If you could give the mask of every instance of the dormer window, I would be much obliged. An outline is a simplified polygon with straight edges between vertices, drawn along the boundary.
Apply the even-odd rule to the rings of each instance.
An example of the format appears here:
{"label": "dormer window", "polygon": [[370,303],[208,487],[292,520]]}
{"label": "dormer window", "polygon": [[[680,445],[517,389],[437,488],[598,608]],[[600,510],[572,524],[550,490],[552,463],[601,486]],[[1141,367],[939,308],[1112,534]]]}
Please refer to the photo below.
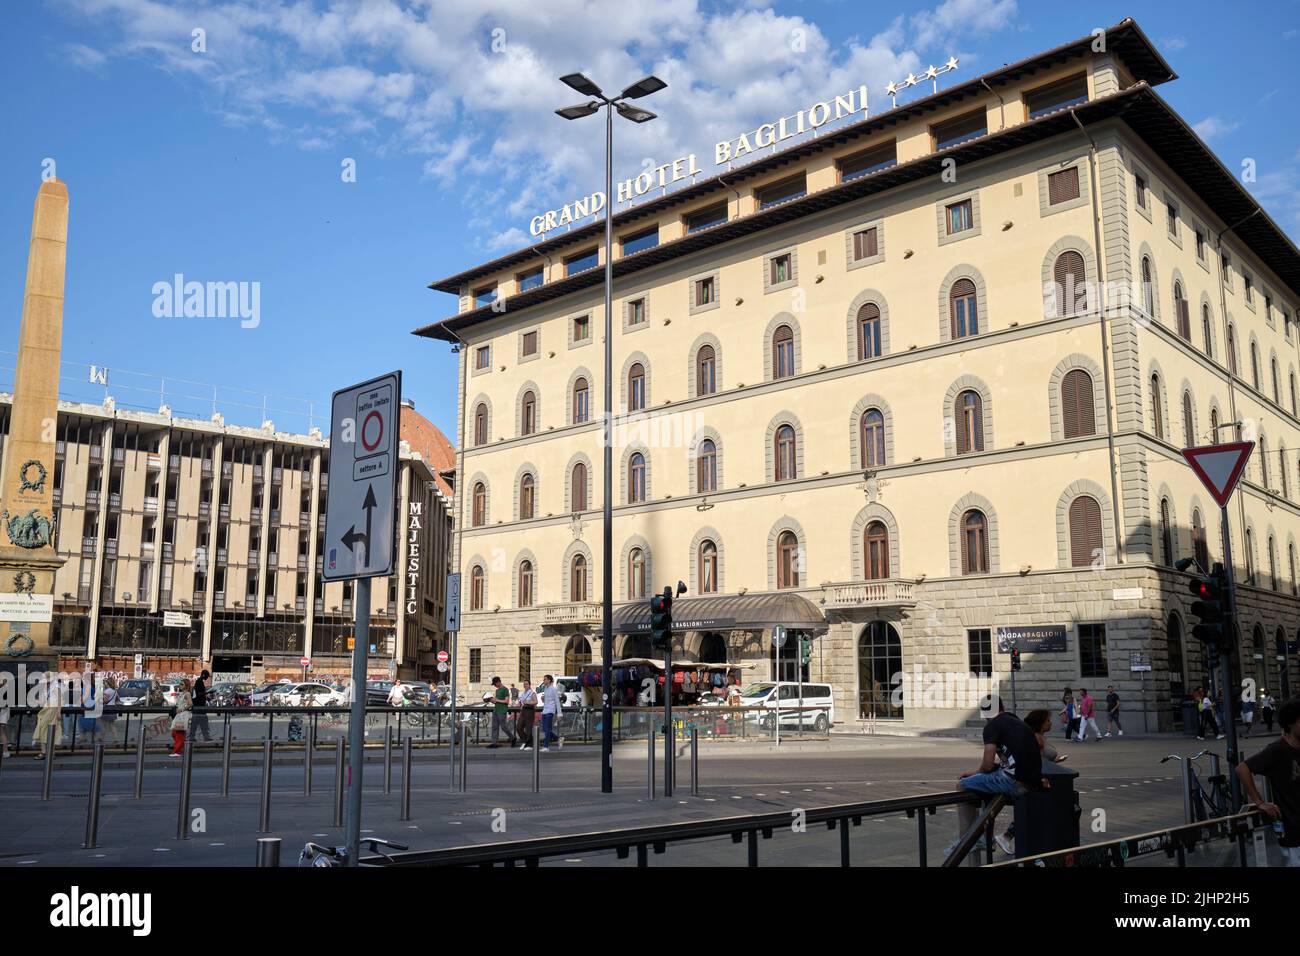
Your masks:
{"label": "dormer window", "polygon": [[594,247],[588,250],[566,258],[564,263],[567,277],[596,267],[599,263],[598,250]]}
{"label": "dormer window", "polygon": [[497,287],[494,285],[477,288],[473,291],[473,295],[476,307],[481,307],[492,303],[497,297]]}
{"label": "dormer window", "polygon": [[543,282],[543,268],[539,266],[534,269],[519,273],[516,277],[518,291],[522,292],[535,287],[540,286]]}
{"label": "dormer window", "polygon": [[934,126],[931,130],[936,151],[945,149],[987,134],[987,118],[985,112],[982,108],[976,111]]}
{"label": "dormer window", "polygon": [[1044,115],[1088,101],[1087,77],[1082,73],[1025,93],[1024,98],[1028,118],[1032,120]]}
{"label": "dormer window", "polygon": [[896,141],[890,142],[840,159],[837,164],[841,182],[847,182],[896,165],[897,159]]}
{"label": "dormer window", "polygon": [[659,244],[659,237],[658,226],[621,238],[620,242],[623,256],[627,256],[643,250],[655,247]]}
{"label": "dormer window", "polygon": [[801,174],[763,188],[755,192],[758,210],[761,210],[803,197],[807,192],[805,175]]}

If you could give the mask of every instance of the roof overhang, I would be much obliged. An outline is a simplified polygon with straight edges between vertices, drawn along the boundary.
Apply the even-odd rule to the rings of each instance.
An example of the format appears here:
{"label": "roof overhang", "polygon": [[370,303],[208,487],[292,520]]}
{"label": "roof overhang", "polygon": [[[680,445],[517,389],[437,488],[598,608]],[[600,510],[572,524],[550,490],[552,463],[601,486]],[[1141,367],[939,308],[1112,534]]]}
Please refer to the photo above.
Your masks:
{"label": "roof overhang", "polygon": [[[826,631],[829,623],[816,605],[798,593],[777,593],[677,598],[672,604],[673,632],[719,630],[759,630],[781,625],[796,629]],[[613,632],[620,634],[649,633],[651,615],[648,601],[626,604],[615,609],[613,617]]]}

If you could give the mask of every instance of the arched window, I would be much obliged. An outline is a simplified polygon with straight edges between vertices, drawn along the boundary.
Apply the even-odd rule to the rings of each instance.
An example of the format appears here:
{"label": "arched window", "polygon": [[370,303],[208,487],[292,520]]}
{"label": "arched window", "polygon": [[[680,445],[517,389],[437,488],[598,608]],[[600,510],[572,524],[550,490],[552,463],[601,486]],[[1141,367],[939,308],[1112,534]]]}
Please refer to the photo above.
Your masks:
{"label": "arched window", "polygon": [[975,335],[979,330],[976,286],[970,279],[962,278],[953,283],[950,293],[951,338],[957,339]]}
{"label": "arched window", "polygon": [[958,454],[984,451],[984,444],[982,422],[982,400],[974,390],[964,390],[957,396],[955,406],[956,449]]}
{"label": "arched window", "polygon": [[868,524],[864,536],[864,577],[869,580],[886,579],[890,577],[890,546],[888,530],[884,523],[877,520]]}
{"label": "arched window", "polygon": [[534,602],[534,572],[532,562],[526,559],[520,562],[518,573],[518,607],[531,607]]}
{"label": "arched window", "polygon": [[697,472],[697,492],[702,494],[717,491],[717,459],[716,446],[713,440],[705,439],[700,444],[697,454],[696,468]]}
{"label": "arched window", "polygon": [[1159,439],[1164,439],[1164,426],[1162,412],[1162,398],[1160,376],[1154,373],[1151,377],[1151,394],[1153,434]]}
{"label": "arched window", "polygon": [[705,344],[699,348],[696,358],[696,385],[697,395],[701,396],[714,394],[716,390],[716,354],[713,346]]}
{"label": "arched window", "polygon": [[486,444],[488,440],[488,414],[486,404],[480,403],[475,407],[474,422],[474,442],[475,446],[480,446]]}
{"label": "arched window", "polygon": [[531,474],[526,474],[521,478],[519,493],[519,504],[520,520],[533,519],[535,510],[535,480]]}
{"label": "arched window", "polygon": [[1230,372],[1235,375],[1238,374],[1238,361],[1235,337],[1235,330],[1230,323],[1227,329],[1227,339],[1228,359]]}
{"label": "arched window", "polygon": [[1152,269],[1149,257],[1143,256],[1141,263],[1141,275],[1143,302],[1143,308],[1147,315],[1154,317],[1155,313],[1154,294],[1154,285],[1152,279]]}
{"label": "arched window", "polygon": [[530,389],[523,395],[521,406],[521,435],[532,435],[536,432],[537,419],[536,396]]}
{"label": "arched window", "polygon": [[860,716],[881,719],[901,720],[904,716],[904,706],[900,701],[903,695],[895,695],[896,676],[904,671],[900,637],[894,627],[887,622],[877,620],[866,626],[858,641],[858,691]]}
{"label": "arched window", "polygon": [[1198,566],[1207,573],[1210,568],[1207,538],[1200,510],[1194,508],[1191,518],[1191,526],[1194,557]]}
{"label": "arched window", "polygon": [[632,365],[628,373],[628,412],[643,410],[646,406],[645,373],[643,365],[639,362]]}
{"label": "arched window", "polygon": [[960,533],[961,537],[961,567],[963,575],[987,573],[989,568],[987,520],[983,512],[977,509],[971,509],[964,513],[961,519]]}
{"label": "arched window", "polygon": [[579,462],[573,466],[571,478],[570,499],[570,509],[572,513],[577,513],[585,510],[587,501],[587,467],[585,463]]}
{"label": "arched window", "polygon": [[1161,554],[1161,563],[1167,566],[1172,566],[1174,562],[1173,531],[1170,518],[1170,507],[1168,499],[1162,497],[1159,508]]}
{"label": "arched window", "polygon": [[1260,387],[1260,377],[1257,342],[1251,341],[1249,348],[1252,381],[1253,387],[1258,391]]}
{"label": "arched window", "polygon": [[582,636],[576,635],[569,638],[566,644],[564,655],[564,674],[577,675],[585,665],[592,663],[592,649],[590,641]]}
{"label": "arched window", "polygon": [[1274,402],[1280,405],[1280,393],[1278,363],[1275,356],[1270,359],[1270,370],[1272,394]]}
{"label": "arched window", "polygon": [[1266,439],[1262,434],[1259,438],[1259,450],[1260,468],[1262,483],[1267,490],[1269,477],[1268,475],[1267,454]]}
{"label": "arched window", "polygon": [[1245,553],[1246,575],[1246,583],[1253,585],[1255,584],[1254,549],[1254,538],[1252,529],[1247,528],[1245,532]]}
{"label": "arched window", "polygon": [[787,325],[783,324],[775,330],[772,340],[772,378],[777,379],[794,375],[794,335],[792,329]]}
{"label": "arched window", "polygon": [[1072,502],[1069,509],[1069,532],[1071,552],[1071,563],[1073,567],[1085,567],[1092,566],[1097,557],[1103,555],[1103,539],[1101,509],[1096,499],[1088,495],[1081,495]]}
{"label": "arched window", "polygon": [[1082,369],[1073,369],[1064,376],[1061,386],[1062,413],[1064,438],[1073,438],[1094,435],[1096,430],[1093,391],[1093,383],[1090,375]]}
{"label": "arched window", "polygon": [[1184,447],[1192,447],[1196,446],[1195,429],[1195,424],[1192,401],[1190,392],[1184,392],[1182,402],[1184,433]]}
{"label": "arched window", "polygon": [[1288,562],[1291,587],[1292,594],[1297,594],[1296,557],[1294,543],[1288,543]]}
{"label": "arched window", "polygon": [[777,544],[777,588],[784,588],[798,587],[800,578],[799,573],[799,549],[796,535],[790,531],[785,531],[779,536]]}
{"label": "arched window", "polygon": [[697,577],[699,584],[699,594],[716,593],[718,589],[718,552],[716,543],[706,538],[699,547]]}
{"label": "arched window", "polygon": [[1054,263],[1054,278],[1056,289],[1056,316],[1080,315],[1087,303],[1084,257],[1077,251],[1069,250],[1060,254]]}
{"label": "arched window", "polygon": [[482,610],[484,606],[486,597],[486,577],[483,567],[476,565],[471,569],[470,610]]}
{"label": "arched window", "polygon": [[483,526],[486,519],[486,485],[482,482],[478,482],[473,486],[472,495],[472,505],[471,524],[475,527]]}
{"label": "arched window", "polygon": [[878,357],[882,354],[881,337],[881,315],[879,307],[875,304],[869,302],[860,307],[857,318],[857,329],[858,359],[863,360]]}
{"label": "arched window", "polygon": [[1298,415],[1297,396],[1296,377],[1294,372],[1290,372],[1288,377],[1289,379],[1290,405],[1291,411],[1293,415]]}
{"label": "arched window", "polygon": [[1210,415],[1210,441],[1213,443],[1218,441],[1219,416],[1217,408],[1212,408]]}
{"label": "arched window", "polygon": [[628,599],[638,599],[645,598],[647,586],[645,551],[639,547],[634,547],[629,552],[627,560],[628,564],[627,570],[628,594]]}
{"label": "arched window", "polygon": [[1191,328],[1188,302],[1183,294],[1183,288],[1180,282],[1174,282],[1174,301],[1179,335],[1186,341],[1191,342]]}
{"label": "arched window", "polygon": [[1270,534],[1267,544],[1269,568],[1269,585],[1271,589],[1277,590],[1277,580],[1276,557],[1275,542],[1274,537]]}
{"label": "arched window", "polygon": [[1171,613],[1168,619],[1167,634],[1167,651],[1168,667],[1170,678],[1170,692],[1172,700],[1181,700],[1184,695],[1184,661],[1182,631],[1180,620],[1176,614]]}
{"label": "arched window", "polygon": [[1289,498],[1289,492],[1287,470],[1285,466],[1286,454],[1286,448],[1284,444],[1280,444],[1279,451],[1279,471],[1282,497]]}
{"label": "arched window", "polygon": [[886,464],[884,423],[883,413],[877,408],[869,408],[862,414],[860,421],[860,465],[864,468],[882,467]]}
{"label": "arched window", "polygon": [[588,600],[588,569],[586,556],[580,553],[574,555],[571,562],[570,575],[570,601],[575,602],[584,602]]}
{"label": "arched window", "polygon": [[590,416],[589,393],[588,380],[584,377],[580,377],[574,382],[572,400],[572,420],[574,424],[586,423]]}
{"label": "arched window", "polygon": [[791,480],[797,477],[796,436],[793,426],[786,424],[779,427],[775,434],[775,481],[781,481]]}
{"label": "arched window", "polygon": [[1210,306],[1207,304],[1203,306],[1203,319],[1202,323],[1203,331],[1204,351],[1207,356],[1213,357],[1213,348],[1212,325]]}
{"label": "arched window", "polygon": [[645,501],[645,459],[643,453],[637,452],[630,457],[628,464],[628,503],[639,503]]}

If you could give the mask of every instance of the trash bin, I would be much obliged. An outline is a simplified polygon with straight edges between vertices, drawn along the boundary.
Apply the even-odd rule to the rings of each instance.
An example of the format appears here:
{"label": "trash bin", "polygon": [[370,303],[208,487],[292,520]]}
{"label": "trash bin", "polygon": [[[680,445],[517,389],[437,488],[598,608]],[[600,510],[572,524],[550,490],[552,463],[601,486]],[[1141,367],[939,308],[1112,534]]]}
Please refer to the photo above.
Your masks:
{"label": "trash bin", "polygon": [[1014,812],[1016,847],[1016,858],[1024,857],[1071,848],[1080,845],[1079,826],[1081,811],[1074,785],[1078,772],[1053,763],[1044,763],[1041,774],[1051,783],[1048,788],[1023,794],[1015,801]]}
{"label": "trash bin", "polygon": [[1198,732],[1199,717],[1196,703],[1191,700],[1185,700],[1182,704],[1182,732],[1183,736],[1195,737]]}

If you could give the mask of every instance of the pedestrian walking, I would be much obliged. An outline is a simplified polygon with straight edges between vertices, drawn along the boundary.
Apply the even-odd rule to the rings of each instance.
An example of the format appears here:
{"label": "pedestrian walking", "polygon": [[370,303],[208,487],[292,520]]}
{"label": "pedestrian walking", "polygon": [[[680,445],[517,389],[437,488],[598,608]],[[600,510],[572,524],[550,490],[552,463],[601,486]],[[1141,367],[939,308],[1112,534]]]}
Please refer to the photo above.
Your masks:
{"label": "pedestrian walking", "polygon": [[112,709],[118,705],[118,695],[116,678],[110,675],[105,678],[102,693],[102,710],[99,720],[100,739],[107,744],[112,742],[115,738],[115,724],[118,716]]}
{"label": "pedestrian walking", "polygon": [[1102,735],[1095,719],[1095,702],[1085,687],[1080,689],[1081,699],[1079,703],[1080,709],[1080,729],[1078,737],[1079,742],[1085,742],[1087,731],[1091,727],[1095,740],[1099,740]]}
{"label": "pedestrian walking", "polygon": [[1212,732],[1218,739],[1222,739],[1223,735],[1220,731],[1218,722],[1215,715],[1213,702],[1205,693],[1203,689],[1198,687],[1194,696],[1198,712],[1198,728],[1197,739],[1205,740],[1207,732]]}
{"label": "pedestrian walking", "polygon": [[562,749],[564,739],[556,734],[554,728],[556,719],[560,712],[560,699],[557,686],[552,675],[546,674],[543,679],[541,695],[543,703],[542,720],[542,733],[541,748],[543,752],[549,751],[550,742],[557,742],[558,747]]}
{"label": "pedestrian walking", "polygon": [[494,676],[491,680],[493,705],[493,710],[491,724],[491,733],[492,743],[488,745],[489,749],[499,748],[499,739],[501,731],[505,732],[513,749],[516,739],[511,730],[509,723],[509,711],[510,691],[502,682],[500,676]]}
{"label": "pedestrian walking", "polygon": [[[1282,832],[1278,841],[1286,867],[1300,867],[1300,696],[1284,703],[1278,714],[1281,737],[1237,766],[1236,773],[1251,801],[1273,820],[1282,822]],[[1268,778],[1272,787],[1274,802],[1266,801],[1257,788],[1254,778],[1258,774]]]}
{"label": "pedestrian walking", "polygon": [[519,709],[519,715],[516,721],[516,738],[521,741],[520,749],[526,751],[531,750],[532,729],[535,722],[538,697],[529,680],[525,680],[518,699]]}
{"label": "pedestrian walking", "polygon": [[1256,702],[1251,688],[1247,687],[1241,693],[1240,710],[1244,736],[1250,737],[1256,709]]}
{"label": "pedestrian walking", "polygon": [[513,705],[518,703],[520,695],[520,689],[512,682],[509,686],[510,696],[510,700]]}
{"label": "pedestrian walking", "polygon": [[42,692],[43,699],[34,731],[34,738],[40,749],[36,756],[36,760],[52,758],[53,754],[46,751],[48,732],[52,726],[54,733],[53,745],[57,747],[62,742],[62,709],[65,693],[61,679],[52,676],[44,685]]}
{"label": "pedestrian walking", "polygon": [[170,727],[173,741],[173,749],[169,756],[174,757],[182,756],[185,741],[191,725],[193,701],[192,688],[188,678],[183,678],[178,687],[176,698],[176,713],[172,720]]}
{"label": "pedestrian walking", "polygon": [[1068,741],[1077,734],[1078,722],[1078,712],[1072,689],[1067,686],[1061,699],[1063,706],[1060,711],[1065,731],[1065,736]]}
{"label": "pedestrian walking", "polygon": [[387,697],[387,702],[389,706],[396,707],[403,707],[407,704],[405,688],[399,678],[394,680]]}
{"label": "pedestrian walking", "polygon": [[1275,701],[1271,694],[1268,693],[1266,689],[1262,689],[1260,700],[1260,717],[1264,724],[1267,733],[1272,734],[1275,709]]}
{"label": "pedestrian walking", "polygon": [[1123,736],[1123,731],[1120,719],[1120,699],[1113,685],[1108,685],[1107,689],[1106,702],[1108,727],[1105,736],[1110,737],[1113,731],[1119,736]]}
{"label": "pedestrian walking", "polygon": [[212,740],[206,710],[209,689],[207,684],[211,676],[208,670],[204,669],[193,685],[192,696],[193,705],[192,712],[192,729],[196,743],[201,733],[203,741],[209,742]]}

